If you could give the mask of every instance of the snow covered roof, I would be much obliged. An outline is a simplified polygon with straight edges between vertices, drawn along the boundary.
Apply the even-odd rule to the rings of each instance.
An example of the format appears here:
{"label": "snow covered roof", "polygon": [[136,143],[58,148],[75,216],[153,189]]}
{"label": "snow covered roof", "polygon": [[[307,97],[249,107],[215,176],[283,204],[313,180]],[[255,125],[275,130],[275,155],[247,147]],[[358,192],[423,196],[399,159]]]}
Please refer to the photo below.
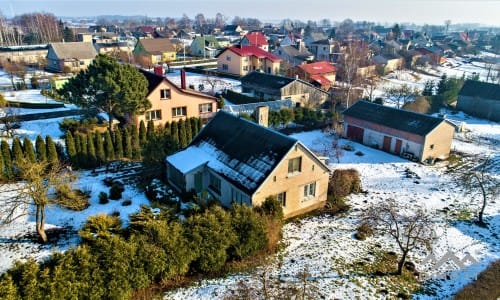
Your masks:
{"label": "snow covered roof", "polygon": [[236,117],[224,111],[219,111],[216,115],[202,130],[185,149],[168,157],[167,161],[180,171],[185,173],[201,165],[206,164],[212,170],[220,175],[246,193],[251,194],[258,188],[287,153],[298,141],[292,138],[244,119]]}

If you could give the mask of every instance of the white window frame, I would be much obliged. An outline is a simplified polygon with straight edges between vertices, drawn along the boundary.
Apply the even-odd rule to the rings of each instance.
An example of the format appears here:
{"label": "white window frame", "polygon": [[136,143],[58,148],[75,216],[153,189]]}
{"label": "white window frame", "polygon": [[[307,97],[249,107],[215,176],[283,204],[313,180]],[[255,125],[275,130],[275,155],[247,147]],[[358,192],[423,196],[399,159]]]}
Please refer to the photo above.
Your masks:
{"label": "white window frame", "polygon": [[312,182],[303,186],[303,201],[306,201],[312,199],[316,197],[317,183],[315,180],[314,182]]}
{"label": "white window frame", "polygon": [[160,99],[163,100],[167,99],[171,99],[171,90],[169,89],[161,89],[160,92]]}
{"label": "white window frame", "polygon": [[213,106],[212,108],[212,103],[203,103],[199,105],[199,112],[202,113],[207,113],[212,112]]}
{"label": "white window frame", "polygon": [[161,120],[161,110],[150,110],[152,111],[148,111],[145,113],[146,117],[146,121],[150,121],[153,120],[153,121],[157,120]]}
{"label": "white window frame", "polygon": [[183,107],[176,107],[172,108],[172,116],[175,117],[180,117],[187,116],[187,107],[185,106],[181,106]]}

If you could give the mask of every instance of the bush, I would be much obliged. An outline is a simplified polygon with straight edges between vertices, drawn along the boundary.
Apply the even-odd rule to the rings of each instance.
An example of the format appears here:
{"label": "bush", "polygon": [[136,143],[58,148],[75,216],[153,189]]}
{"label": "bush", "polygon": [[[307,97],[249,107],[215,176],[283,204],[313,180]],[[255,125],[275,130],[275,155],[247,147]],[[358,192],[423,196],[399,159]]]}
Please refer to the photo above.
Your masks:
{"label": "bush", "polygon": [[363,222],[358,226],[357,231],[354,236],[355,236],[356,239],[361,240],[365,240],[365,239],[373,234],[373,232],[369,224],[365,222]]}
{"label": "bush", "polygon": [[275,219],[279,220],[283,220],[284,216],[282,207],[281,205],[275,196],[271,196],[265,199],[265,200],[260,207],[260,210],[265,214]]}
{"label": "bush", "polygon": [[334,197],[332,198],[336,200],[344,197],[352,193],[357,193],[361,192],[361,183],[360,176],[358,171],[354,169],[338,169],[335,170],[329,183],[328,190],[328,195]]}
{"label": "bush", "polygon": [[230,257],[234,259],[241,259],[255,254],[265,248],[268,241],[266,232],[265,219],[256,212],[251,207],[243,205],[238,205],[234,204],[232,210],[231,223],[234,231],[238,236],[228,250]]}
{"label": "bush", "polygon": [[119,182],[113,182],[112,186],[111,186],[109,195],[109,199],[116,200],[118,200],[122,198],[122,194],[125,189],[123,184]]}
{"label": "bush", "polygon": [[109,202],[108,195],[108,194],[104,192],[100,192],[99,195],[99,203],[102,204],[107,204]]}
{"label": "bush", "polygon": [[89,198],[89,193],[76,189],[72,189],[69,184],[64,184],[57,187],[56,189],[57,203],[66,208],[71,210],[80,211],[86,209],[90,205],[88,200]]}
{"label": "bush", "polygon": [[90,216],[87,221],[83,226],[79,233],[83,241],[92,242],[99,238],[108,238],[115,234],[119,234],[122,228],[121,220],[117,217],[103,214],[99,214],[95,216]]}

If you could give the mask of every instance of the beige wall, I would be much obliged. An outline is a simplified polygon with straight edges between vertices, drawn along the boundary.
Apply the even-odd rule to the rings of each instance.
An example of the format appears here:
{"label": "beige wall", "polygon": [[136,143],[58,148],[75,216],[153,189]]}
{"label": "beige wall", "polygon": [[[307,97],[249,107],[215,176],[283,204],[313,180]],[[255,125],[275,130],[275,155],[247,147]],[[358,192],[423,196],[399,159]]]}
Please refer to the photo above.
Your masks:
{"label": "beige wall", "polygon": [[447,122],[443,122],[427,135],[423,148],[421,158],[422,162],[429,158],[436,159],[447,159],[449,155],[451,148],[451,143],[453,138],[454,130],[455,132],[454,126]]}
{"label": "beige wall", "polygon": [[[299,214],[309,211],[324,205],[327,199],[327,192],[329,176],[329,171],[313,157],[311,153],[298,143],[284,158],[256,192],[252,197],[252,205],[261,205],[267,197],[281,193],[286,191],[286,205],[283,209],[286,218],[292,217]],[[301,173],[288,174],[288,160],[297,157],[302,157]],[[315,197],[304,199],[303,193],[304,185],[312,183],[316,181],[316,190]]]}
{"label": "beige wall", "polygon": [[[273,62],[267,59],[262,59],[260,62],[259,59],[255,57],[242,57],[230,50],[226,50],[218,56],[217,61],[218,71],[228,73],[235,74],[243,76],[254,70],[254,65],[256,69],[260,69],[264,72],[268,73],[268,68],[271,68],[271,73],[275,74],[279,71],[280,63],[278,62]],[[227,69],[224,68],[224,65],[227,65]]]}
{"label": "beige wall", "polygon": [[[154,125],[157,126],[165,124],[167,122],[177,121],[183,119],[194,117],[210,118],[217,108],[215,99],[208,96],[196,95],[181,92],[179,89],[167,83],[167,81],[163,81],[148,95],[148,99],[151,103],[152,107],[147,111],[161,110],[161,120],[154,120]],[[172,114],[172,109],[178,107],[186,107],[186,116],[178,116],[174,117]],[[210,104],[212,108],[212,113],[200,113],[199,105],[207,103]],[[170,99],[161,99],[161,89],[170,89],[171,96]],[[137,126],[141,120],[147,123],[146,114],[137,117]]]}
{"label": "beige wall", "polygon": [[4,61],[8,61],[18,63],[20,62],[32,64],[40,62],[46,58],[48,51],[47,49],[44,50],[30,50],[14,51],[10,51],[0,52],[0,63],[1,65]]}
{"label": "beige wall", "polygon": [[73,72],[78,72],[81,70],[86,70],[93,60],[93,58],[91,59],[84,59],[73,61],[59,61],[61,62],[60,67],[60,71],[64,72],[66,67]]}

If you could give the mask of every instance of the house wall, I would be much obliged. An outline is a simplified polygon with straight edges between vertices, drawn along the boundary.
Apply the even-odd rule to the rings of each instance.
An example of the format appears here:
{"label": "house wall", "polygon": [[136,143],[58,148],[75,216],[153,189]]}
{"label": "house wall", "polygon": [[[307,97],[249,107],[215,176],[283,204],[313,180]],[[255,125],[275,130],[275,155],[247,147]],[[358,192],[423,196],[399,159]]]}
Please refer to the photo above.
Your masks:
{"label": "house wall", "polygon": [[455,130],[454,126],[447,122],[443,122],[426,136],[421,157],[421,161],[426,161],[429,157],[431,160],[438,159],[447,159],[450,153],[453,136]]}
{"label": "house wall", "polygon": [[[283,208],[285,218],[293,217],[299,214],[313,210],[324,205],[327,199],[327,192],[329,176],[329,170],[325,169],[308,151],[297,143],[272,172],[259,188],[252,196],[252,205],[260,205],[270,196],[286,192],[286,204]],[[288,160],[301,156],[302,162],[301,167],[301,171],[293,174],[288,174]],[[304,198],[304,185],[312,183],[316,181],[316,192],[314,197]]]}
{"label": "house wall", "polygon": [[385,67],[385,72],[390,72],[401,69],[402,68],[403,60],[402,58],[398,58],[396,59],[391,59],[387,60],[387,63]]}
{"label": "house wall", "polygon": [[48,49],[42,49],[40,50],[34,50],[4,51],[0,51],[0,65],[3,65],[3,61],[8,61],[18,63],[22,62],[23,63],[34,64],[39,62],[47,57]]}
{"label": "house wall", "polygon": [[459,95],[457,103],[457,109],[474,116],[498,122],[500,121],[500,100],[486,99],[475,97]]}
{"label": "house wall", "polygon": [[[205,98],[200,95],[200,96],[183,93],[178,89],[170,84],[166,81],[161,82],[147,97],[152,106],[148,111],[161,110],[161,119],[157,120],[153,120],[155,127],[158,126],[163,125],[167,122],[177,121],[192,117],[198,117],[208,119],[216,112],[216,100],[208,97]],[[172,109],[178,107],[186,107],[186,116],[172,116]],[[170,89],[171,96],[170,99],[161,99],[160,91],[163,89]],[[211,104],[212,110],[211,112],[203,113],[200,112],[200,104]],[[141,121],[148,122],[146,119],[147,111],[146,113],[137,117],[137,125],[139,125]]]}
{"label": "house wall", "polygon": [[[218,56],[217,63],[218,72],[222,72],[240,75],[242,76],[245,75],[251,71],[250,64],[248,57],[241,57],[237,54],[229,50],[226,50]],[[243,66],[247,66],[247,70],[244,70]],[[224,69],[224,65],[228,67]]]}
{"label": "house wall", "polygon": [[323,92],[316,88],[311,86],[307,85],[300,81],[294,81],[281,89],[281,99],[289,98],[295,103],[300,103],[302,106],[315,107],[325,102],[328,97],[328,94]]}

